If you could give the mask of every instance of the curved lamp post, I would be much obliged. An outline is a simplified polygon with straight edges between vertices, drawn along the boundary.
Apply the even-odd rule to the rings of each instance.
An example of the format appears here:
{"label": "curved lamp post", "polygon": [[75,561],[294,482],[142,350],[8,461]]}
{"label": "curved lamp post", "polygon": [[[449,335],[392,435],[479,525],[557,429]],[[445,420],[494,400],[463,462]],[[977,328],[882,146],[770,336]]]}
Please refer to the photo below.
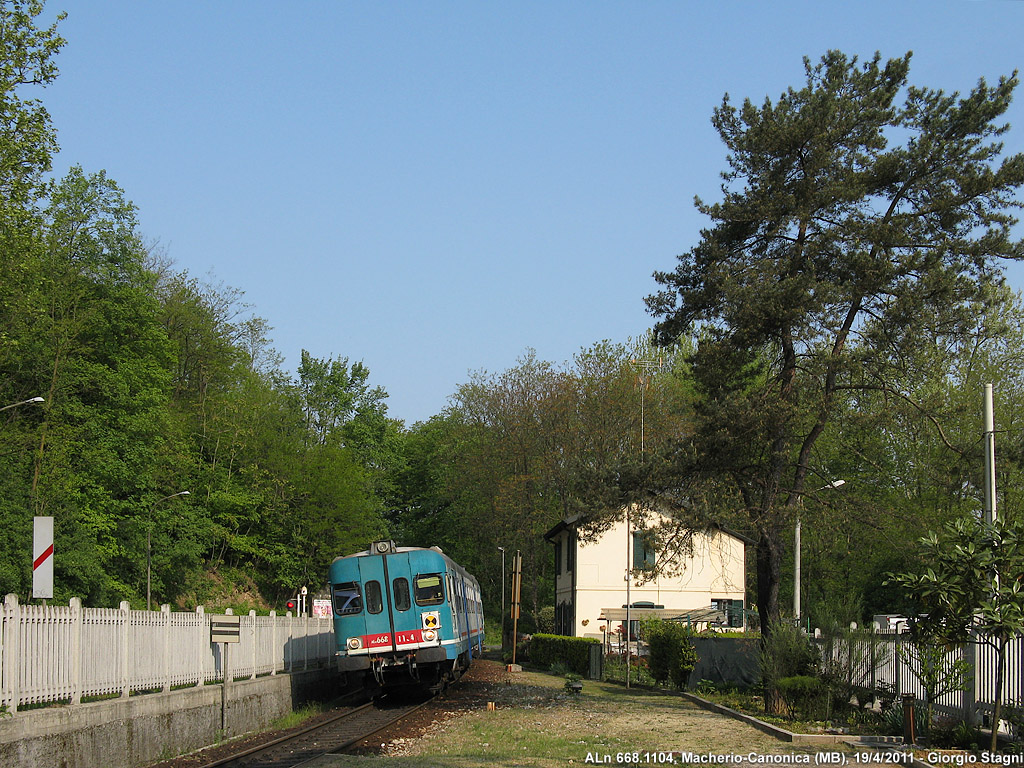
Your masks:
{"label": "curved lamp post", "polygon": [[8,409],[17,407],[23,405],[29,404],[40,403],[45,402],[45,398],[37,396],[29,399],[18,402],[2,407],[0,407],[0,412]]}
{"label": "curved lamp post", "polygon": [[151,536],[153,520],[153,514],[157,505],[169,499],[177,497],[190,495],[190,491],[185,490],[177,493],[166,496],[158,500],[151,506],[147,528],[147,562],[146,595],[147,599],[146,608],[148,612],[151,608]]}

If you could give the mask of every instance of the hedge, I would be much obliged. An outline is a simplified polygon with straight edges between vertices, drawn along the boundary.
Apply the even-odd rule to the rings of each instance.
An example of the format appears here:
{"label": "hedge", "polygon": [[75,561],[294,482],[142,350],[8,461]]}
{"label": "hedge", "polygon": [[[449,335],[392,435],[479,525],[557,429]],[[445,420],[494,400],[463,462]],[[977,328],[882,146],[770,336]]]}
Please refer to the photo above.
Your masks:
{"label": "hedge", "polygon": [[693,642],[694,633],[687,626],[677,622],[668,622],[658,619],[652,619],[644,622],[643,628],[649,647],[648,667],[653,678],[661,685],[670,680],[678,690],[683,690],[698,659]]}
{"label": "hedge", "polygon": [[588,675],[590,662],[590,648],[595,645],[599,645],[600,641],[593,638],[583,638],[543,634],[534,634],[530,640],[529,655],[530,662],[544,668],[558,662],[564,663],[571,671],[584,676]]}

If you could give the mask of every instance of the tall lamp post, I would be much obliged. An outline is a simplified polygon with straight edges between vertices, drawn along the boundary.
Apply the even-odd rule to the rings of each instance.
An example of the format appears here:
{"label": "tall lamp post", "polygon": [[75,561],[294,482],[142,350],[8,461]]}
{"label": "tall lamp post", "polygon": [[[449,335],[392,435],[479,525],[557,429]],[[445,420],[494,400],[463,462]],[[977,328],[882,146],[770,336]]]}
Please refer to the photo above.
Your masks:
{"label": "tall lamp post", "polygon": [[[794,615],[798,624],[801,616],[801,522],[799,511],[796,518],[795,535],[794,562],[794,586],[793,607]],[[840,479],[831,482],[824,486],[812,492],[815,493],[825,490],[837,488],[845,484],[845,480]],[[800,505],[803,503],[801,498]]]}
{"label": "tall lamp post", "polygon": [[37,396],[29,399],[18,402],[2,407],[0,407],[0,411],[2,411],[13,408],[23,405],[29,404],[40,403],[45,402],[45,398]]}
{"label": "tall lamp post", "polygon": [[146,607],[147,611],[151,610],[151,536],[153,521],[153,516],[156,506],[169,499],[177,497],[190,495],[189,491],[185,490],[177,493],[166,496],[158,500],[151,506],[147,528],[147,570],[146,593],[147,600]]}
{"label": "tall lamp post", "polygon": [[500,623],[501,645],[503,651],[505,646],[504,633],[505,609],[505,548],[499,546],[497,549],[501,552],[502,560],[501,593],[501,614]]}

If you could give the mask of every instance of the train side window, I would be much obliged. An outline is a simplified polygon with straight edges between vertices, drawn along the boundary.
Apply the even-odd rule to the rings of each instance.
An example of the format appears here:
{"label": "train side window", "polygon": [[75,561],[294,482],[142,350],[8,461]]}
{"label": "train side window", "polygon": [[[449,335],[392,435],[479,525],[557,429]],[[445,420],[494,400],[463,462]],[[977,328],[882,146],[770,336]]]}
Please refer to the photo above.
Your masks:
{"label": "train side window", "polygon": [[333,585],[333,601],[335,614],[340,616],[357,614],[362,611],[362,600],[359,585],[355,582],[344,582]]}
{"label": "train side window", "polygon": [[367,611],[371,614],[378,614],[382,612],[383,608],[382,592],[380,582],[372,580],[365,583]]}
{"label": "train side window", "polygon": [[444,603],[444,592],[440,573],[432,573],[430,574],[417,574],[414,581],[415,597],[416,602],[418,606],[439,605]]}
{"label": "train side window", "polygon": [[408,580],[405,578],[396,578],[393,583],[393,594],[396,610],[401,611],[406,611],[410,609],[411,605],[411,600]]}

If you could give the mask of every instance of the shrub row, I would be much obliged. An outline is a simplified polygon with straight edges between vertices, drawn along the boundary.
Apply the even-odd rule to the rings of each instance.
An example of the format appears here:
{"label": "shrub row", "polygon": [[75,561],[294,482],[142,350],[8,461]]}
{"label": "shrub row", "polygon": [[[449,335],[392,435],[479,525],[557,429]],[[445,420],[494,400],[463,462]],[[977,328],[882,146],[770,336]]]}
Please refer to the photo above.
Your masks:
{"label": "shrub row", "polygon": [[529,652],[530,662],[544,668],[561,661],[573,672],[585,676],[589,673],[590,648],[601,643],[598,639],[572,637],[544,634],[536,634],[531,637]]}

